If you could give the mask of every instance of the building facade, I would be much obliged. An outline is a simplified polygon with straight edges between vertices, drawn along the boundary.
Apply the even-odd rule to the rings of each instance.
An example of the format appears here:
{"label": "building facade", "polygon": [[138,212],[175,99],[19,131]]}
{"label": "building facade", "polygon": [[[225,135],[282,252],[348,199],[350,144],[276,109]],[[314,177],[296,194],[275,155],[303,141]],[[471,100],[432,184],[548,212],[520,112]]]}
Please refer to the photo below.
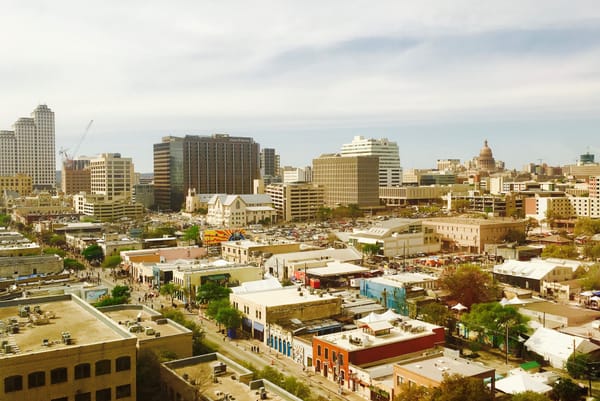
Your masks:
{"label": "building facade", "polygon": [[154,177],[155,199],[156,207],[160,210],[179,210],[184,202],[185,194],[187,189],[184,186],[183,161],[183,138],[169,136],[162,138],[162,142],[153,145],[154,165]]}
{"label": "building facade", "polygon": [[90,162],[90,158],[80,158],[78,159],[68,159],[63,162],[63,165],[61,177],[61,189],[63,194],[73,195],[82,192],[91,193],[91,172],[89,168]]}
{"label": "building facade", "polygon": [[324,187],[324,204],[329,207],[346,206],[354,204],[361,208],[379,207],[379,156],[350,156],[344,157],[337,155],[325,155],[313,160],[313,183]]}
{"label": "building facade", "polygon": [[37,189],[51,189],[55,187],[56,183],[55,128],[54,113],[45,105],[40,105],[35,108],[30,117],[19,118],[13,125],[13,131],[0,131],[0,176],[9,176],[17,174],[25,174],[32,178],[33,187]]}
{"label": "building facade", "polygon": [[241,227],[266,221],[273,223],[276,217],[276,213],[271,199],[269,195],[215,195],[208,203],[207,223],[215,226],[228,227]]}
{"label": "building facade", "polygon": [[277,219],[280,221],[302,221],[316,219],[318,211],[324,206],[324,187],[308,183],[297,183],[280,183],[268,185],[265,190],[266,194],[270,196],[273,202],[273,206],[277,212]]}
{"label": "building facade", "polygon": [[377,156],[379,159],[379,186],[382,187],[398,186],[402,185],[402,169],[400,163],[399,151],[397,143],[389,141],[387,138],[377,139],[368,139],[361,136],[355,136],[351,143],[342,145],[341,156]]}
{"label": "building facade", "polygon": [[275,149],[271,148],[265,148],[260,151],[260,172],[263,179],[267,178],[271,179],[275,177],[279,176],[280,162],[280,155],[276,154]]}
{"label": "building facade", "polygon": [[11,176],[0,176],[0,194],[4,191],[12,191],[16,192],[21,196],[25,196],[29,195],[32,191],[33,187],[32,183],[32,179],[30,176],[22,174],[16,174]]}
{"label": "building facade", "polygon": [[132,189],[134,181],[134,170],[131,158],[124,158],[118,153],[105,153],[90,161],[91,188],[91,192],[98,195],[103,195],[110,201],[118,199],[122,199],[130,201],[132,198]]}

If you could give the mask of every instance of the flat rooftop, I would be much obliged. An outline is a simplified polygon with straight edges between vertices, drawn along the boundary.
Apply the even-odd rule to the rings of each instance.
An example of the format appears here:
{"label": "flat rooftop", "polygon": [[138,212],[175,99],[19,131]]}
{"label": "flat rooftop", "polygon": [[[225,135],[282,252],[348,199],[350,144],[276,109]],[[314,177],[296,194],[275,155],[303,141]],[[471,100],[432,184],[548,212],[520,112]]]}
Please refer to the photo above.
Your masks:
{"label": "flat rooftop", "polygon": [[392,286],[403,286],[409,284],[416,283],[420,283],[430,281],[438,281],[437,277],[425,274],[419,273],[399,273],[401,274],[390,275],[386,275],[379,277],[377,277],[366,279],[372,282]]}
{"label": "flat rooftop", "polygon": [[478,376],[487,373],[493,376],[494,369],[486,366],[482,366],[477,363],[472,362],[465,359],[450,357],[441,355],[433,358],[424,359],[412,362],[398,364],[401,368],[405,370],[440,383],[444,380],[444,375],[448,375],[459,374],[468,377]]}
{"label": "flat rooftop", "polygon": [[329,334],[316,337],[321,340],[335,345],[350,352],[410,340],[421,337],[432,335],[434,329],[440,327],[425,322],[409,319],[404,319],[400,326],[391,328],[389,334],[386,334],[377,336],[369,334],[362,329],[358,329],[337,333]]}
{"label": "flat rooftop", "polygon": [[144,340],[151,339],[156,337],[156,333],[160,333],[160,337],[172,336],[181,334],[190,333],[190,330],[168,319],[163,318],[159,313],[152,313],[146,308],[140,308],[139,306],[123,305],[124,308],[113,310],[100,310],[108,317],[140,340]]}
{"label": "flat rooftop", "polygon": [[309,268],[306,273],[313,276],[325,277],[346,275],[364,273],[368,272],[371,269],[364,267],[348,263],[344,263],[336,261],[327,263],[327,267]]}
{"label": "flat rooftop", "polygon": [[[16,353],[0,353],[0,359],[27,354],[71,347],[119,340],[133,337],[117,327],[91,306],[78,298],[68,295],[63,296],[40,298],[4,302],[0,302],[0,339],[16,346]],[[68,332],[71,340],[70,345],[63,342],[63,332]],[[31,312],[27,313],[23,310],[24,306],[29,306]],[[17,332],[11,330],[11,326],[18,326]],[[39,313],[34,312],[35,306],[39,307]],[[48,345],[42,345],[46,339]]]}
{"label": "flat rooftop", "polygon": [[322,296],[316,293],[310,294],[309,289],[303,288],[298,292],[298,287],[294,286],[284,287],[284,288],[258,292],[237,294],[230,295],[259,305],[263,305],[267,307],[274,307],[278,306],[291,305],[336,299],[338,298],[326,293],[322,293]]}
{"label": "flat rooftop", "polygon": [[[213,365],[220,363],[215,360],[211,360],[206,362],[180,367],[168,367],[180,377],[187,377],[189,383],[194,382],[199,392],[214,400],[219,399],[221,394],[227,394],[234,397],[232,399],[239,401],[254,401],[260,398],[256,390],[251,390],[249,386],[239,381],[240,372],[236,370],[230,365],[226,363],[226,372],[218,376],[216,384],[212,379],[213,371]],[[278,401],[284,401],[288,399],[267,390],[269,400]]]}

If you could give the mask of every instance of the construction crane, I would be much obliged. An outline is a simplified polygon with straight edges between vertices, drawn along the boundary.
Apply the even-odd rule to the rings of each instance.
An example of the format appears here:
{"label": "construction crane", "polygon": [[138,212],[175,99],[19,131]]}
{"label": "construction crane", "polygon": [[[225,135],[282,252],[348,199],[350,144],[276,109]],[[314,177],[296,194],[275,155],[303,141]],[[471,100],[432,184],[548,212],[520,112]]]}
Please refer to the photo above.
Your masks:
{"label": "construction crane", "polygon": [[73,159],[77,156],[77,153],[83,141],[87,135],[92,125],[94,120],[90,120],[85,129],[84,132],[75,147],[73,152],[69,153],[67,148],[61,147],[59,153],[62,157],[65,164],[69,167],[72,163]]}
{"label": "construction crane", "polygon": [[77,153],[83,141],[87,135],[94,121],[95,120],[90,120],[90,121],[86,127],[85,131],[84,132],[76,146],[72,154],[72,158],[75,158],[77,155]]}

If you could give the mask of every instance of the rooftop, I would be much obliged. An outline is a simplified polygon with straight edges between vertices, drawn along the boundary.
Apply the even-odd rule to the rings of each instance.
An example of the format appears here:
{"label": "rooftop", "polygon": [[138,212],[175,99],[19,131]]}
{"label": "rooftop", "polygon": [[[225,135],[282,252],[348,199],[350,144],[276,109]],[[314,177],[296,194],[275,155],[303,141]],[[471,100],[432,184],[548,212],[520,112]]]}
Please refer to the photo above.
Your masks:
{"label": "rooftop", "polygon": [[458,217],[442,217],[440,218],[432,218],[424,221],[424,223],[435,223],[458,224],[467,225],[488,226],[497,224],[518,223],[523,223],[525,220],[516,220],[512,218],[497,218],[481,219]]}
{"label": "rooftop", "polygon": [[331,262],[327,263],[327,267],[309,268],[307,272],[309,275],[323,277],[336,276],[363,273],[367,272],[371,269],[368,268],[348,263],[343,263],[336,261]]}
{"label": "rooftop", "polygon": [[382,284],[396,287],[410,285],[414,283],[420,283],[428,281],[436,281],[439,279],[437,277],[425,274],[419,273],[399,273],[401,274],[389,275],[385,275],[383,276],[366,279],[374,283]]}
{"label": "rooftop", "polygon": [[[51,297],[24,299],[4,302],[0,302],[0,339],[13,345],[13,349],[16,353],[0,353],[0,359],[26,354],[42,352],[71,347],[119,340],[134,337],[121,329],[90,305],[75,296],[69,295]],[[65,342],[65,332],[70,340]]]}
{"label": "rooftop", "polygon": [[491,367],[483,366],[461,358],[456,358],[440,355],[432,358],[424,359],[411,362],[397,364],[403,369],[418,375],[440,383],[444,380],[445,375],[459,374],[463,376],[470,377],[482,375],[486,373],[493,375],[495,370]]}
{"label": "rooftop", "polygon": [[239,294],[232,294],[232,295],[252,303],[269,307],[274,307],[288,305],[294,305],[302,303],[306,303],[336,299],[336,298],[327,293],[311,294],[308,289],[304,289],[298,290],[300,287],[293,286],[283,287],[284,288],[265,291]]}
{"label": "rooftop", "polygon": [[163,318],[161,314],[140,305],[120,305],[116,308],[108,307],[99,310],[122,327],[134,335],[140,340],[145,340],[160,337],[174,336],[180,334],[191,333],[190,330],[168,319]]}

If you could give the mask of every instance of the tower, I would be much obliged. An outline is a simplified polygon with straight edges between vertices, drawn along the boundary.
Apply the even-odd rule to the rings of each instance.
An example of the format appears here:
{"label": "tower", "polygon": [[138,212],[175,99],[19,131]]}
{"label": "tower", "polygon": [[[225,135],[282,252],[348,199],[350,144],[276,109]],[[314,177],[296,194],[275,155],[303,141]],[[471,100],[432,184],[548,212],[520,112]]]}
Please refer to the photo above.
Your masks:
{"label": "tower", "polygon": [[341,156],[379,156],[379,177],[378,181],[380,187],[395,186],[402,186],[402,169],[400,163],[398,144],[390,141],[386,138],[378,139],[367,139],[362,136],[355,136],[351,143],[342,145]]}

